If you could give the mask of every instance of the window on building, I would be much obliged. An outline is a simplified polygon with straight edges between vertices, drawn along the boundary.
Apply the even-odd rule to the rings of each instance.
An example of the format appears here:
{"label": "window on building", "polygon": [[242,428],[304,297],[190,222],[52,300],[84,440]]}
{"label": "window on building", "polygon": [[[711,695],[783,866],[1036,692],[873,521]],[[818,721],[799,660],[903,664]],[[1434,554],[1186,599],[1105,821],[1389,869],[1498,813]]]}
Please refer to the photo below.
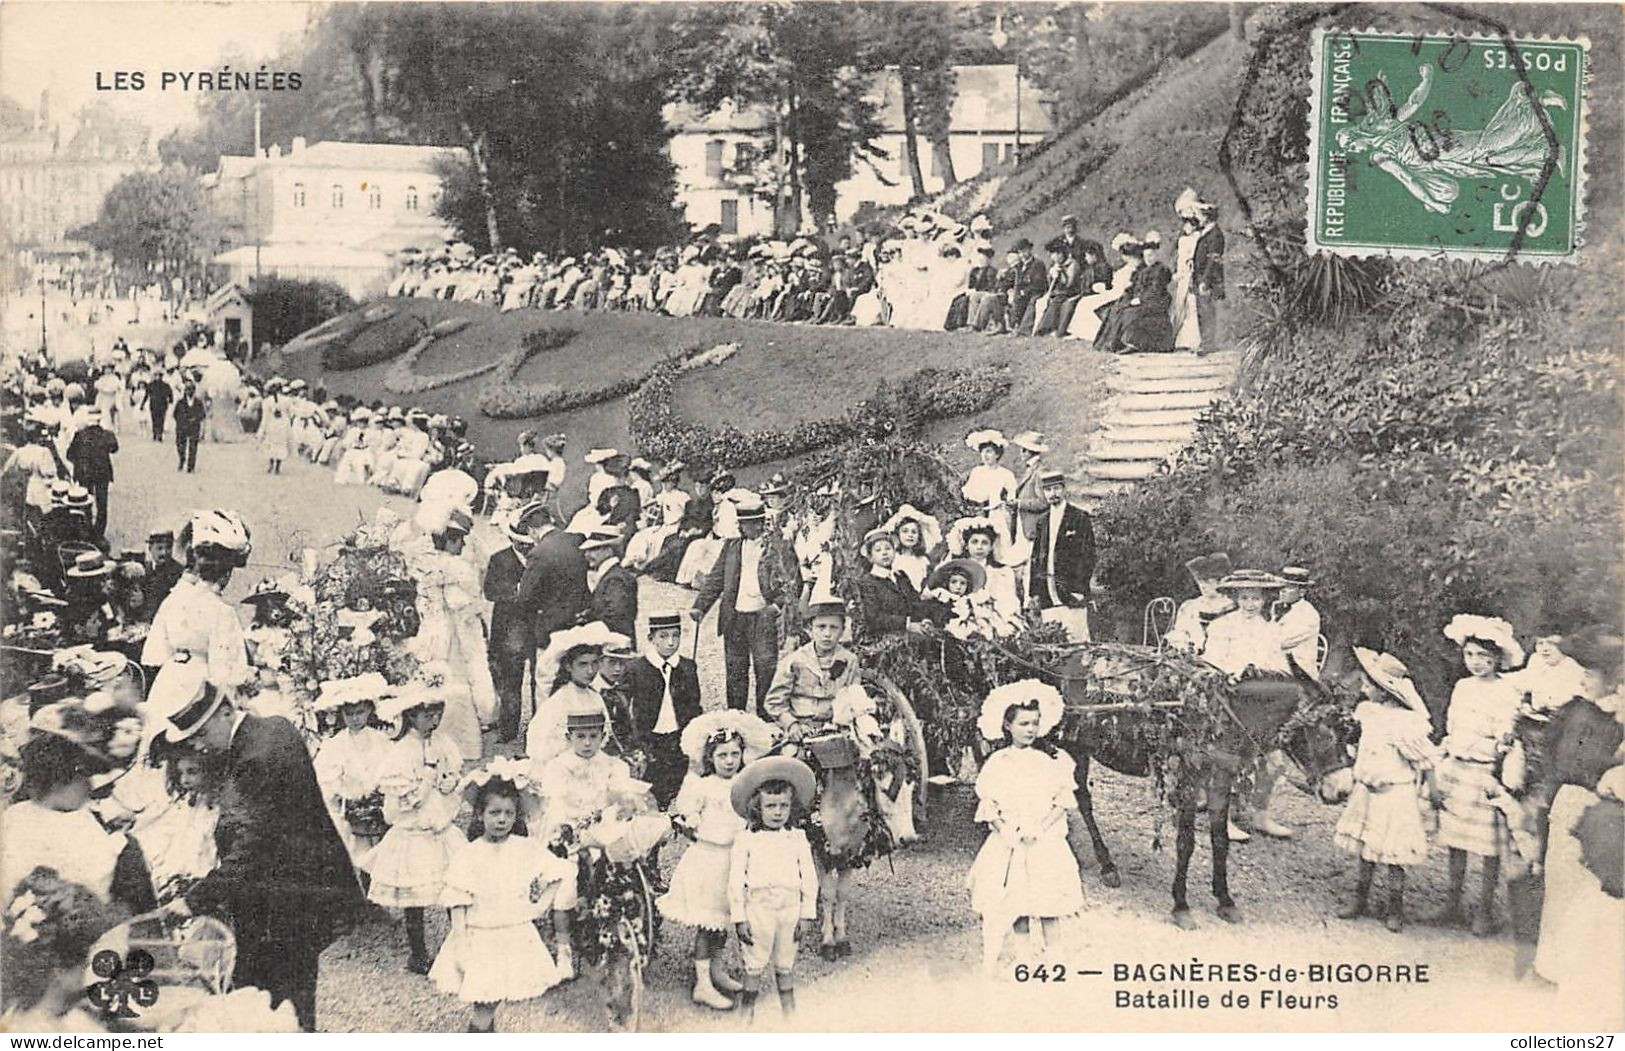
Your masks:
{"label": "window on building", "polygon": [[739,231],[739,200],[722,200],[721,205],[720,222],[721,232],[726,235],[737,235]]}
{"label": "window on building", "polygon": [[331,188],[331,194],[330,201],[332,209],[342,209],[344,206],[344,192],[342,186],[338,184],[333,184]]}
{"label": "window on building", "polygon": [[411,211],[417,211],[419,207],[419,200],[418,191],[415,186],[410,185],[405,189],[404,202],[406,210]]}
{"label": "window on building", "polygon": [[378,210],[382,208],[382,192],[380,187],[374,186],[369,190],[368,203],[369,210]]}
{"label": "window on building", "polygon": [[302,208],[306,207],[306,189],[303,183],[295,183],[293,186],[293,206],[297,208]]}
{"label": "window on building", "polygon": [[982,155],[982,161],[981,166],[984,171],[996,167],[1000,162],[1000,144],[996,142],[988,142],[984,141],[981,145]]}
{"label": "window on building", "polygon": [[705,173],[708,178],[720,178],[723,173],[723,152],[725,144],[722,140],[711,140],[705,144]]}
{"label": "window on building", "polygon": [[735,145],[735,156],[734,171],[747,172],[754,168],[759,161],[760,155],[756,143],[742,142]]}

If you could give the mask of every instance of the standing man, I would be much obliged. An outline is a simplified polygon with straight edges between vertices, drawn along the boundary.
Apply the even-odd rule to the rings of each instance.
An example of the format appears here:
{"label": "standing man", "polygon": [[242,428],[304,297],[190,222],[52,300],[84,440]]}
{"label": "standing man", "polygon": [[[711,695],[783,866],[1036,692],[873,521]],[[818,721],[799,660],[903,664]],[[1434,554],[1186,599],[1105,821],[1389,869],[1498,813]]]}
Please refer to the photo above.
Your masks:
{"label": "standing man", "polygon": [[[532,621],[536,649],[545,648],[554,632],[575,626],[591,605],[591,592],[588,586],[589,563],[580,550],[586,533],[573,527],[549,532],[537,541],[528,558],[519,589],[518,600],[520,611]],[[551,688],[551,683],[536,684],[543,693]]]}
{"label": "standing man", "polygon": [[500,742],[509,742],[517,739],[523,720],[522,689],[527,666],[535,656],[534,618],[526,613],[519,601],[520,587],[536,542],[552,529],[543,503],[536,501],[515,509],[505,529],[510,545],[494,553],[488,561],[483,586],[484,597],[493,604],[491,616],[488,661],[498,702],[497,730]]}
{"label": "standing man", "polygon": [[164,440],[165,421],[171,403],[174,399],[174,390],[161,368],[154,368],[142,388],[142,398],[149,412],[151,423],[151,433],[154,441]]}
{"label": "standing man", "polygon": [[117,437],[103,425],[104,411],[100,406],[92,405],[84,409],[83,422],[69,446],[66,457],[73,466],[76,481],[90,491],[95,501],[94,528],[98,536],[105,536],[108,517],[109,488],[114,476],[112,457],[120,449]]}
{"label": "standing man", "polygon": [[203,400],[198,396],[195,383],[189,379],[184,382],[182,397],[174,405],[173,414],[178,461],[177,470],[195,474],[197,454],[207,410]]}
{"label": "standing man", "polygon": [[294,725],[282,717],[261,718],[237,709],[224,692],[200,678],[169,680],[193,696],[169,698],[164,706],[172,713],[162,734],[173,745],[188,741],[201,750],[224,758],[225,779],[214,837],[219,859],[214,869],[164,909],[172,916],[219,915],[230,922],[238,945],[232,984],[265,989],[273,1006],[291,1000],[303,1031],[316,1029],[316,991],[320,954],[336,935],[338,921],[364,903],[347,850],[333,824],[304,741]]}
{"label": "standing man", "polygon": [[622,564],[619,557],[622,541],[622,531],[606,524],[595,530],[582,544],[580,549],[589,566],[589,584],[592,594],[590,619],[602,622],[613,632],[635,640],[638,603],[638,585],[636,576]]}
{"label": "standing man", "polygon": [[782,586],[773,570],[774,561],[769,555],[765,532],[766,508],[758,499],[737,505],[739,537],[726,540],[716,563],[701,583],[689,617],[698,623],[719,600],[717,627],[723,642],[728,707],[746,711],[749,705],[751,674],[755,674],[755,693],[758,709],[770,686],[777,666],[779,605]]}
{"label": "standing man", "polygon": [[1087,612],[1091,580],[1096,558],[1092,523],[1089,514],[1066,501],[1066,478],[1059,470],[1043,470],[1038,485],[1048,508],[1035,525],[1027,591],[1029,606],[1040,613],[1043,620],[1062,624],[1073,641],[1088,641],[1090,637]]}
{"label": "standing man", "polygon": [[146,552],[147,582],[144,588],[145,605],[141,619],[150,624],[159,608],[181,578],[184,572],[184,565],[173,557],[174,533],[166,530],[149,533]]}
{"label": "standing man", "polygon": [[[1299,673],[1317,682],[1320,678],[1319,643],[1321,628],[1320,613],[1305,597],[1314,584],[1308,569],[1289,565],[1278,574],[1284,582],[1270,614],[1280,632],[1280,643],[1288,661]],[[1249,803],[1251,830],[1277,838],[1293,838],[1295,831],[1277,819],[1272,812],[1272,802],[1287,767],[1287,758],[1280,749],[1272,749],[1266,756]]]}

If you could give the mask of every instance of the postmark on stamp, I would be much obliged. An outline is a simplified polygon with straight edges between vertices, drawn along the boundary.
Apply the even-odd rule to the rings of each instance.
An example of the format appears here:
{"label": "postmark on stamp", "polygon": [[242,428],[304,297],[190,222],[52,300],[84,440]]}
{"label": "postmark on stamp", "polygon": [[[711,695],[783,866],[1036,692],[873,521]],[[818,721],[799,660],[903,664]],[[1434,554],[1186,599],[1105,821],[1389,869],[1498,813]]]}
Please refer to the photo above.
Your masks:
{"label": "postmark on stamp", "polygon": [[1313,34],[1307,250],[1359,256],[1515,258],[1527,262],[1577,262],[1583,229],[1586,44],[1584,40],[1510,40],[1487,36],[1411,35],[1364,30],[1319,29]]}

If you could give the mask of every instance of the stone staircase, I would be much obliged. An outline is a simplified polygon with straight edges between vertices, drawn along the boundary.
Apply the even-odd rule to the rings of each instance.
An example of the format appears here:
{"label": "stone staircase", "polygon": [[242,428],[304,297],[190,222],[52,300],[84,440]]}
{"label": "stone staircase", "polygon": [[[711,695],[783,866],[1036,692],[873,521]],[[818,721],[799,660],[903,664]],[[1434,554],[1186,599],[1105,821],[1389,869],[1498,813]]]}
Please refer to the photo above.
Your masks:
{"label": "stone staircase", "polygon": [[1196,420],[1210,404],[1225,397],[1241,360],[1239,353],[1232,350],[1199,357],[1189,353],[1120,356],[1117,371],[1107,382],[1113,396],[1105,403],[1102,428],[1093,435],[1077,467],[1082,484],[1075,494],[1087,508],[1157,472],[1162,463],[1188,443],[1194,435]]}

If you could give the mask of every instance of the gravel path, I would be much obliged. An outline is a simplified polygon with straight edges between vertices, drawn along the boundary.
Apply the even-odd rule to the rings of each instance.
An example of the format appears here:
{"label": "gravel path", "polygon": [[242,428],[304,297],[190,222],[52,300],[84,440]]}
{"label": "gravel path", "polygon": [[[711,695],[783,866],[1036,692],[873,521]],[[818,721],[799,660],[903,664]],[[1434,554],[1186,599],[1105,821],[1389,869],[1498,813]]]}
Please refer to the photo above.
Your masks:
{"label": "gravel path", "polygon": [[[1192,905],[1201,929],[1181,932],[1167,921],[1173,848],[1151,849],[1157,813],[1148,782],[1104,772],[1094,775],[1096,811],[1125,880],[1117,891],[1101,887],[1081,824],[1073,821],[1072,841],[1082,860],[1088,906],[1080,919],[1070,922],[1046,958],[1071,970],[1064,984],[987,984],[976,976],[981,942],[962,881],[982,837],[970,820],[974,801],[962,786],[933,791],[924,842],[856,876],[851,959],[832,965],[805,954],[798,968],[801,1008],[793,1028],[849,1030],[1116,1029],[1453,1029],[1534,1031],[1540,1027],[1583,1028],[1580,1018],[1554,1025],[1554,996],[1534,980],[1513,980],[1514,948],[1507,935],[1487,940],[1416,925],[1396,937],[1374,920],[1348,924],[1332,917],[1352,881],[1352,859],[1330,845],[1337,812],[1288,789],[1283,813],[1300,831],[1295,841],[1255,840],[1232,850],[1232,889],[1247,921],[1229,927],[1211,912],[1205,839],[1192,868]],[[334,487],[329,471],[290,461],[279,478],[267,476],[252,442],[203,445],[196,475],[177,474],[172,446],[126,432],[112,495],[113,540],[119,547],[138,547],[150,526],[174,524],[191,507],[235,506],[254,528],[254,565],[233,580],[231,595],[245,594],[260,575],[291,569],[299,546],[327,543],[384,504],[409,515],[409,503],[364,487]],[[322,1028],[337,1031],[459,1031],[466,1026],[466,1008],[405,971],[406,944],[398,917],[377,909],[324,955],[319,1012]],[[1424,985],[1222,985],[1115,981],[1113,965],[1192,962],[1303,966],[1314,963],[1427,964],[1430,981]],[[647,975],[645,1030],[730,1030],[740,1020],[690,1004],[689,931],[667,924]],[[533,1002],[502,1007],[498,1026],[508,1030],[597,1031],[610,1025],[590,977]],[[1214,997],[1207,1011],[1140,1010],[1113,1006],[1117,991],[1167,993],[1182,988]],[[1443,883],[1443,860],[1411,875],[1410,911],[1423,914],[1438,905]],[[720,647],[711,620],[702,627],[700,662],[706,699],[720,704]],[[1259,1009],[1257,993],[1275,987],[1296,995],[1337,994],[1338,1008]],[[686,607],[690,598],[681,588],[644,584],[642,610]],[[1218,997],[1230,988],[1255,995],[1246,1010],[1219,1006]],[[777,1024],[771,1006],[763,1024]]]}

